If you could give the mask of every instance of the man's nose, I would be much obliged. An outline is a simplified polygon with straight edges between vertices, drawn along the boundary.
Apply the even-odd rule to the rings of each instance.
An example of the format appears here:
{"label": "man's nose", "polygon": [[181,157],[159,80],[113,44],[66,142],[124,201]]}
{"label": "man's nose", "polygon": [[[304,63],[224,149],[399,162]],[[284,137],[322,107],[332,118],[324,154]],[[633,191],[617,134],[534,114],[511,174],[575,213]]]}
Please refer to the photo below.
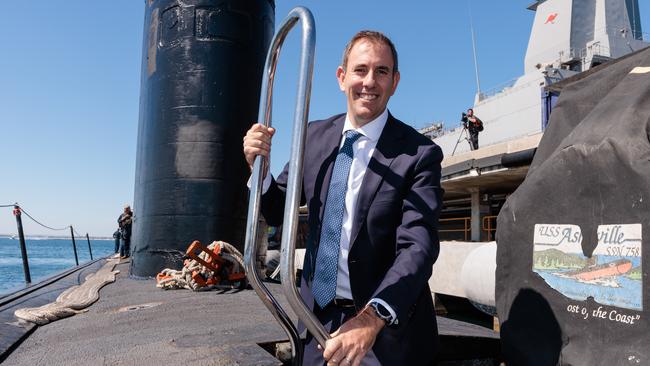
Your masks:
{"label": "man's nose", "polygon": [[363,85],[366,87],[372,87],[374,86],[376,81],[375,78],[375,73],[372,71],[371,71],[367,73],[363,81]]}

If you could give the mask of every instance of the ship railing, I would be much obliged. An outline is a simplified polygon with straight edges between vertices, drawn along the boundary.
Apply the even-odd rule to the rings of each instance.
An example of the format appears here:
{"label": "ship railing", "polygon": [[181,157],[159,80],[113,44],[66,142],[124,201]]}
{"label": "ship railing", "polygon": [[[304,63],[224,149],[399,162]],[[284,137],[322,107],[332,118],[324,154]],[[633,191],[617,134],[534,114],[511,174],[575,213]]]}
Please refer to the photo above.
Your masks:
{"label": "ship railing", "polygon": [[482,91],[480,100],[483,100],[490,97],[494,96],[507,90],[513,87],[518,79],[517,77],[497,85],[486,91]]}
{"label": "ship railing", "polygon": [[[70,234],[76,266],[79,267],[79,260],[75,236],[81,236],[74,228],[72,225],[57,228],[43,224],[43,223],[36,219],[22,208],[18,203],[14,203],[15,204],[0,205],[0,208],[4,208],[13,207],[13,215],[15,216],[17,227],[17,233],[19,241],[25,281],[26,285],[31,284],[32,280],[29,266],[29,262],[24,231],[23,227],[22,218],[23,213],[26,216],[39,226],[52,231],[60,231],[69,230]],[[92,262],[93,258],[92,249],[88,232],[85,235],[87,242],[90,259]]]}
{"label": "ship railing", "polygon": [[488,242],[493,240],[495,236],[494,235],[496,232],[496,222],[497,216],[495,215],[491,215],[487,216],[482,217],[482,231],[483,231],[487,234],[487,238]]}
{"label": "ship railing", "polygon": [[[440,226],[439,233],[462,233],[464,241],[468,241],[471,235],[471,217],[458,217],[454,218],[449,218],[439,219]],[[486,235],[488,241],[494,240],[496,231],[496,223],[497,215],[489,215],[483,217],[481,221],[481,229]]]}
{"label": "ship railing", "polygon": [[611,57],[611,52],[610,48],[603,45],[599,43],[595,43],[586,47],[581,50],[581,58],[585,58],[593,56],[602,56]]}
{"label": "ship railing", "polygon": [[574,64],[579,62],[584,63],[587,57],[590,57],[594,55],[605,56],[609,57],[611,53],[609,48],[606,47],[597,42],[585,47],[581,48],[570,47],[557,51],[557,57],[554,62],[554,66],[559,67],[562,65],[567,65]]}
{"label": "ship railing", "polygon": [[[451,218],[439,219],[440,225],[449,225],[453,228],[438,229],[439,233],[456,233],[460,232],[463,233],[464,241],[468,241],[471,234],[471,217],[459,217],[457,218]],[[459,225],[456,228],[454,224]]]}
{"label": "ship railing", "polygon": [[[313,71],[315,47],[315,30],[313,16],[309,10],[303,7],[297,7],[292,9],[282,23],[271,43],[267,56],[263,76],[258,117],[258,122],[271,127],[271,107],[273,82],[281,46],[290,30],[300,21],[302,26],[301,51],[297,98],[294,116],[293,133],[289,164],[281,246],[281,277],[283,290],[287,301],[300,320],[323,348],[330,335],[301,299],[296,288],[295,251],[299,221],[298,215],[302,185],[303,160]],[[254,162],[251,177],[251,188],[246,233],[245,255],[244,259],[247,277],[251,285],[267,308],[281,325],[289,337],[292,349],[293,365],[302,365],[302,346],[298,331],[284,310],[262,282],[256,267],[258,228],[265,160],[262,156],[258,156]]]}

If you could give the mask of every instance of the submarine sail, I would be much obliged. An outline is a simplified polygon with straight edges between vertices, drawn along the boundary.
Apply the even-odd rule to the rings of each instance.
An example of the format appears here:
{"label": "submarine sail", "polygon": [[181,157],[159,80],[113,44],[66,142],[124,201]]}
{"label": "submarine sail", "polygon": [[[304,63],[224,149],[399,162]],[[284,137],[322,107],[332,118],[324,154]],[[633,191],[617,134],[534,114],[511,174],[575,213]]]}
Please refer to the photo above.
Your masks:
{"label": "submarine sail", "polygon": [[232,0],[145,0],[140,108],[137,150],[134,206],[135,216],[130,274],[136,277],[151,277],[165,267],[180,268],[185,248],[194,240],[208,242],[222,240],[230,243],[243,252],[248,194],[246,183],[250,173],[243,156],[241,145],[242,138],[257,116],[263,68],[267,49],[273,36],[275,5],[273,0],[236,1]]}

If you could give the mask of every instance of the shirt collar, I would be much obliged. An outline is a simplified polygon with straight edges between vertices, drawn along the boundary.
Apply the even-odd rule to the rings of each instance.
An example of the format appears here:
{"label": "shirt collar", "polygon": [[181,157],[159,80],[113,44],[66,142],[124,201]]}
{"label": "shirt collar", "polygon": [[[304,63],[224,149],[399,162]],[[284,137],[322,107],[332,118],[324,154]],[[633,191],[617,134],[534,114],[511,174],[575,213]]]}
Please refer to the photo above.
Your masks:
{"label": "shirt collar", "polygon": [[349,130],[354,130],[359,132],[372,141],[377,141],[382,133],[383,129],[387,122],[388,116],[388,109],[386,108],[378,117],[366,124],[359,128],[354,128],[351,123],[347,114],[346,117],[342,134]]}

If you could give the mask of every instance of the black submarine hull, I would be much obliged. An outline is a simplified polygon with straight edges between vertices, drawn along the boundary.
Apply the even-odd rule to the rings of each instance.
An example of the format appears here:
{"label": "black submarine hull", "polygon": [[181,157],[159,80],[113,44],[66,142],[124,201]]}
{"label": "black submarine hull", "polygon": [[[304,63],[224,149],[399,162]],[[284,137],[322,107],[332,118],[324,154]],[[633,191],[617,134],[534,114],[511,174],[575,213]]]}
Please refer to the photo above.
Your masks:
{"label": "black submarine hull", "polygon": [[207,243],[215,240],[227,241],[243,252],[248,194],[246,182],[250,173],[242,153],[242,138],[257,116],[264,60],[274,31],[275,4],[273,0],[236,1],[232,0],[146,0],[142,63],[141,92],[137,150],[134,207],[135,214],[130,275],[137,277],[151,277],[164,268],[181,268],[184,251],[194,239]]}

